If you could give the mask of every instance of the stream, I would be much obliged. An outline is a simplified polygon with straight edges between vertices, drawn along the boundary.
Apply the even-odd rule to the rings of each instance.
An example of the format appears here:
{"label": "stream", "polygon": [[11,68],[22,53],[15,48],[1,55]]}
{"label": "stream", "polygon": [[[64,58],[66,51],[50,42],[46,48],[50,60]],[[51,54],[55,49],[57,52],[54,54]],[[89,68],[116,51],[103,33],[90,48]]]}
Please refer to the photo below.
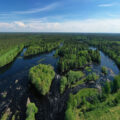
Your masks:
{"label": "stream", "polygon": [[[53,52],[43,54],[26,59],[22,56],[26,50],[26,48],[23,49],[23,50],[15,60],[11,63],[0,69],[0,115],[5,109],[9,107],[14,115],[15,111],[20,111],[20,120],[24,120],[26,116],[25,115],[27,98],[29,97],[31,101],[31,102],[35,102],[35,103],[39,109],[38,113],[36,116],[36,120],[63,120],[64,118],[64,114],[66,106],[65,105],[66,102],[70,91],[68,90],[62,95],[60,95],[59,90],[59,83],[60,77],[57,73],[55,79],[53,80],[50,92],[47,96],[41,96],[33,87],[29,82],[28,76],[29,70],[32,67],[36,65],[41,63],[44,64],[51,64],[54,68],[54,69],[58,74],[57,68],[57,64],[58,60],[59,59],[54,57],[56,50],[51,51]],[[101,51],[100,52],[101,57],[101,61],[100,65],[91,65],[93,71],[99,74],[101,74],[101,68],[102,66],[106,66],[108,68],[109,72],[107,76],[104,78],[107,79],[112,80],[114,76],[118,74],[119,70],[117,66],[113,60],[112,60],[106,55]],[[86,87],[84,86],[80,86],[75,89],[75,92],[77,88],[77,92],[81,87]],[[101,82],[103,78],[102,74],[99,80]],[[6,97],[2,97],[3,93],[6,93]],[[92,47],[91,47],[90,49],[97,49]]]}

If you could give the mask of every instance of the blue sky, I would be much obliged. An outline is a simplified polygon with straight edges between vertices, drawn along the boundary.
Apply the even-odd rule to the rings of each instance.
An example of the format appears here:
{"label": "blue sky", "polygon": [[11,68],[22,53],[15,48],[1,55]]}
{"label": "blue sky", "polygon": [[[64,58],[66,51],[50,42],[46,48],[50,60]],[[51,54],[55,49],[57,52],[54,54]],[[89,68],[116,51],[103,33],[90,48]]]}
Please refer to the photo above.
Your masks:
{"label": "blue sky", "polygon": [[38,0],[0,0],[0,32],[106,32],[119,33],[120,31],[120,0],[44,0],[46,1]]}

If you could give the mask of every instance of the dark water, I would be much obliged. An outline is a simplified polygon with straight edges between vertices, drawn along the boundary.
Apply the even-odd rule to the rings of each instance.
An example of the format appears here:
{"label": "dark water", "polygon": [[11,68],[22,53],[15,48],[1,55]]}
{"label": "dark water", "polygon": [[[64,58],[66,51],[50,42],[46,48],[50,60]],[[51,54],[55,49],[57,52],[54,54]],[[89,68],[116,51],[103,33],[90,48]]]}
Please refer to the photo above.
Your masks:
{"label": "dark water", "polygon": [[[100,52],[101,60],[99,68],[100,67],[105,66],[113,72],[113,74],[117,75],[118,73],[119,75],[119,69],[113,60],[102,52],[103,51],[98,51]],[[89,47],[91,48],[90,49],[95,50],[97,49],[93,47]]]}
{"label": "dark water", "polygon": [[[29,86],[28,74],[29,70],[31,67],[41,63],[46,64],[51,64],[54,68],[57,73],[57,64],[58,58],[55,58],[53,55],[55,54],[55,50],[51,51],[53,52],[43,54],[38,56],[27,59],[25,59],[24,60],[23,55],[26,50],[26,47],[17,58],[10,64],[0,69],[0,116],[3,110],[4,111],[6,107],[8,107],[9,106],[12,110],[13,112],[17,110],[24,111],[24,114],[25,114],[25,108],[27,100],[27,97],[34,97],[34,95],[32,96],[30,92],[32,92],[29,90],[31,90]],[[6,92],[7,92],[7,95],[5,99],[4,97],[3,99],[2,94]],[[22,120],[24,120],[25,115],[23,115],[22,113],[21,116],[23,116]],[[41,100],[42,102],[42,97]],[[44,100],[45,102],[45,99]]]}
{"label": "dark water", "polygon": [[[57,73],[57,66],[58,58],[56,58],[53,56],[55,52],[55,50],[52,51],[52,52],[44,54],[34,57],[28,59],[24,59],[23,56],[23,55],[26,50],[26,47],[21,53],[14,61],[14,62],[8,65],[1,69],[0,70],[0,114],[8,107],[10,107],[12,112],[15,113],[16,110],[20,111],[21,120],[24,120],[25,118],[25,114],[27,98],[29,97],[31,101],[36,103],[37,107],[39,108],[39,112],[36,119],[39,120],[62,120],[64,117],[64,102],[67,100],[64,98],[68,97],[65,95],[61,96],[59,93],[59,79],[55,79],[52,84],[50,94],[44,97],[39,95],[30,84],[28,78],[28,74],[29,70],[31,67],[41,63],[47,64],[51,64],[54,68]],[[100,70],[101,66],[106,66],[108,67],[110,72],[114,75],[119,73],[119,70],[117,66],[114,62],[113,60],[112,60],[101,51],[100,50],[101,60],[101,64],[99,65],[93,65],[93,70],[96,71]],[[4,94],[6,92],[7,94],[5,98],[2,97],[3,92]],[[109,74],[108,78],[111,78],[111,74]],[[94,49],[96,48],[92,48],[90,49]]]}
{"label": "dark water", "polygon": [[[101,51],[99,50],[101,58],[101,60],[100,64],[93,64],[91,65],[92,71],[93,72],[97,73],[98,76],[99,74],[99,80],[96,81],[96,86],[98,86],[105,85],[103,84],[107,81],[112,81],[114,78],[114,76],[119,74],[119,69],[113,60]],[[105,75],[101,72],[102,68],[102,66],[106,66],[107,68],[107,72],[108,70],[107,75]],[[95,50],[97,49],[93,47],[89,47],[91,48],[90,49]]]}

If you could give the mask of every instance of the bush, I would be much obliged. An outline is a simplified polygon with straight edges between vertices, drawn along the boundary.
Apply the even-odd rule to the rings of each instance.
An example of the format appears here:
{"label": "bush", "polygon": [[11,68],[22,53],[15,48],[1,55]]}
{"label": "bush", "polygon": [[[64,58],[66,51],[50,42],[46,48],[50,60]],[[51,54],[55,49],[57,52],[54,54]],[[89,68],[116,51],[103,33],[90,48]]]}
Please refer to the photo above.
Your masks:
{"label": "bush", "polygon": [[62,77],[60,81],[60,93],[62,94],[64,91],[67,84],[67,78],[66,77]]}
{"label": "bush", "polygon": [[81,79],[84,75],[83,72],[79,71],[70,71],[67,73],[68,83],[70,86],[71,84],[76,82]]}
{"label": "bush", "polygon": [[55,75],[55,73],[52,66],[50,65],[39,64],[39,65],[32,67],[29,72],[29,77],[31,81],[31,82],[39,92],[43,95],[45,95],[49,92],[52,81],[54,79]]}
{"label": "bush", "polygon": [[27,106],[26,116],[27,116],[26,120],[35,120],[35,115],[38,111],[38,109],[34,103],[29,103]]}
{"label": "bush", "polygon": [[110,94],[111,92],[111,83],[110,82],[106,82],[103,89],[103,95],[105,93],[106,94]]}
{"label": "bush", "polygon": [[70,106],[70,109],[69,107],[65,113],[65,120],[77,120],[75,118],[75,114],[76,113],[72,112],[72,108]]}
{"label": "bush", "polygon": [[102,68],[102,74],[103,72],[106,76],[107,72],[108,72],[106,67],[104,65]]}
{"label": "bush", "polygon": [[113,89],[112,87],[113,92],[118,92],[116,91],[120,89],[120,75],[119,75],[115,76],[115,77],[113,81]]}
{"label": "bush", "polygon": [[93,81],[95,81],[100,78],[98,77],[100,76],[96,75],[96,73],[92,73],[88,74],[88,76],[86,78],[87,83],[88,82]]}

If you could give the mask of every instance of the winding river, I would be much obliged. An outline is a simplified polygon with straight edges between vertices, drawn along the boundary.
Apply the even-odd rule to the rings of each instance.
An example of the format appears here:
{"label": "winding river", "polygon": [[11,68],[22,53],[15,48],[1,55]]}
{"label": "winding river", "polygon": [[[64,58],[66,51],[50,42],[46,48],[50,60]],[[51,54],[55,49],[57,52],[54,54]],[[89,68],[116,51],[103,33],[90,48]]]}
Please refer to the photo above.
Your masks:
{"label": "winding river", "polygon": [[[20,55],[10,64],[0,69],[0,114],[4,111],[6,107],[10,107],[12,112],[15,113],[17,110],[20,111],[21,120],[24,120],[25,118],[26,103],[28,96],[32,102],[35,102],[39,109],[39,114],[37,114],[37,120],[60,120],[64,118],[64,109],[65,111],[64,105],[65,97],[67,100],[67,96],[63,94],[62,97],[59,93],[59,78],[56,82],[56,80],[53,81],[51,88],[50,94],[44,97],[39,95],[38,94],[33,88],[29,83],[28,76],[29,69],[33,66],[34,66],[40,63],[47,64],[51,64],[54,68],[57,73],[57,66],[58,58],[56,58],[54,57],[55,51],[54,49],[52,52],[39,55],[38,56],[27,59],[24,59],[23,55],[26,50],[26,48],[24,48]],[[93,71],[100,71],[101,66],[106,66],[111,74],[108,74],[108,79],[112,79],[113,76],[119,73],[119,70],[117,66],[113,60],[112,60],[106,55],[101,51],[100,52],[101,57],[101,61],[100,65],[93,65]],[[3,93],[6,93],[6,97],[4,99],[2,96]],[[96,48],[92,48],[90,49],[94,49]]]}

